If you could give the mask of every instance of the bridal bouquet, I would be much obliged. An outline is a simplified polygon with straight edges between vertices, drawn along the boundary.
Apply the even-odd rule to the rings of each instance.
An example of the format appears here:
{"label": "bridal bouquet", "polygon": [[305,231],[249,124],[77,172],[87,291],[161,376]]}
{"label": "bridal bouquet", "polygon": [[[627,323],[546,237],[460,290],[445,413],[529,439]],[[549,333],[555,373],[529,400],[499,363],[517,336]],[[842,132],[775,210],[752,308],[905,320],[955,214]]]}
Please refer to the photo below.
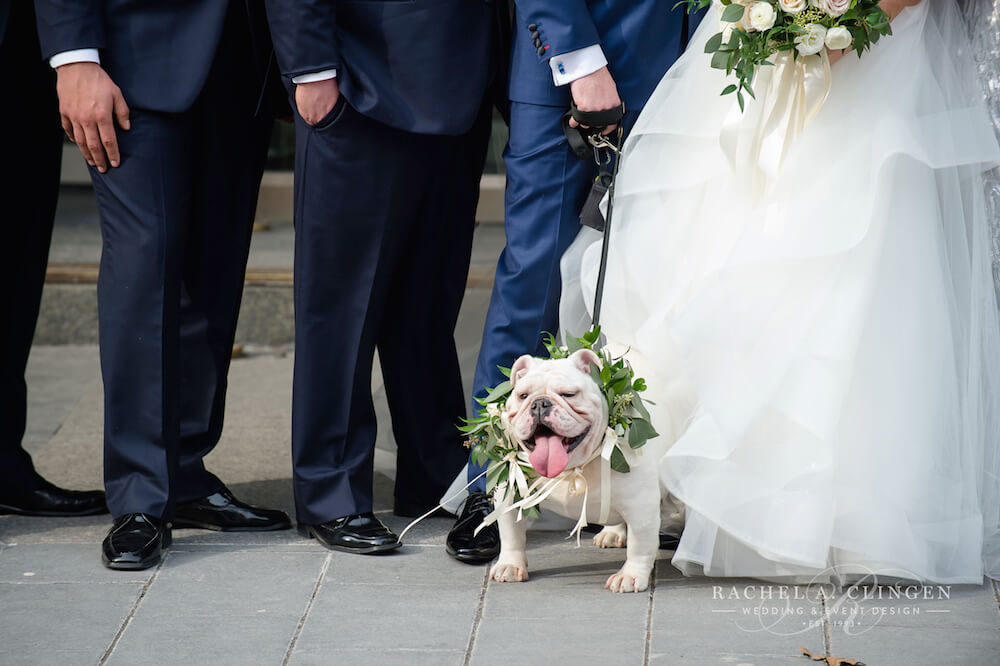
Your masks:
{"label": "bridal bouquet", "polygon": [[711,67],[735,74],[737,82],[726,87],[721,94],[736,94],[741,110],[745,103],[743,92],[755,98],[752,84],[756,67],[773,65],[771,57],[779,52],[790,52],[794,58],[814,56],[827,49],[834,50],[852,49],[860,56],[883,36],[891,34],[889,16],[880,8],[878,0],[681,0],[678,5],[686,5],[690,13],[716,2],[720,6],[723,29],[708,40],[704,50],[712,55]]}

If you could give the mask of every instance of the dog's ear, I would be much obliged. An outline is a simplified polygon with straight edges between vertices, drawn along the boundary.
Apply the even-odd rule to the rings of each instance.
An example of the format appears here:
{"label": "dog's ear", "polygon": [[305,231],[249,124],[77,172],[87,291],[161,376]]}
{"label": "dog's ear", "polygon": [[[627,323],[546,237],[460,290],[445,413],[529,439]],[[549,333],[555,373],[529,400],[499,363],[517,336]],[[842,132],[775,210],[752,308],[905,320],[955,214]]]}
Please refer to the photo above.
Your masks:
{"label": "dog's ear", "polygon": [[511,368],[510,379],[512,387],[516,387],[518,382],[528,371],[535,361],[535,359],[530,355],[524,355],[517,359]]}
{"label": "dog's ear", "polygon": [[580,349],[571,355],[569,358],[574,364],[579,369],[590,377],[590,365],[597,365],[600,369],[600,358],[596,353],[588,349]]}

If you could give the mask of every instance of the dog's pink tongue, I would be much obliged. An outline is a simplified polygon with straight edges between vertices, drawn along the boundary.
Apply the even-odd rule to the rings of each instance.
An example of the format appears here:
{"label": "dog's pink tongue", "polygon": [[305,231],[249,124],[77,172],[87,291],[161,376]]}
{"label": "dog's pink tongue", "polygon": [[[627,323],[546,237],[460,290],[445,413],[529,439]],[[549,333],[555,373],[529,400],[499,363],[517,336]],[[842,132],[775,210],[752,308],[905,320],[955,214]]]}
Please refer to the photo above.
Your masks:
{"label": "dog's pink tongue", "polygon": [[542,435],[535,438],[535,448],[529,456],[529,460],[536,471],[543,476],[551,478],[556,476],[564,470],[568,463],[568,454],[563,444],[562,438],[556,435]]}

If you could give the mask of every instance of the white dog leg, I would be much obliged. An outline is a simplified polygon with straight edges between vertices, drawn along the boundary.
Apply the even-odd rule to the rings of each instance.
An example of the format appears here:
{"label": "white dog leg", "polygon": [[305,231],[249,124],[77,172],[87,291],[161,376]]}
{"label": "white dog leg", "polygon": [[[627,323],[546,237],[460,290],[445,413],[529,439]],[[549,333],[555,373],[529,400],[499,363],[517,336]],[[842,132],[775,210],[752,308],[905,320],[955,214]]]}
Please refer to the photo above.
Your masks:
{"label": "white dog leg", "polygon": [[606,525],[600,532],[594,536],[593,541],[594,545],[599,548],[625,548],[627,540],[627,528],[625,523],[620,523],[616,525]]}
{"label": "white dog leg", "polygon": [[623,567],[606,581],[605,588],[615,592],[642,592],[648,588],[650,577],[659,547],[659,508],[658,503],[637,507],[625,515],[627,526],[627,556]]}
{"label": "white dog leg", "polygon": [[528,567],[525,550],[526,544],[526,520],[516,521],[516,512],[511,511],[500,516],[498,522],[501,544],[500,552],[497,563],[491,568],[490,575],[492,579],[498,582],[522,582],[528,580]]}

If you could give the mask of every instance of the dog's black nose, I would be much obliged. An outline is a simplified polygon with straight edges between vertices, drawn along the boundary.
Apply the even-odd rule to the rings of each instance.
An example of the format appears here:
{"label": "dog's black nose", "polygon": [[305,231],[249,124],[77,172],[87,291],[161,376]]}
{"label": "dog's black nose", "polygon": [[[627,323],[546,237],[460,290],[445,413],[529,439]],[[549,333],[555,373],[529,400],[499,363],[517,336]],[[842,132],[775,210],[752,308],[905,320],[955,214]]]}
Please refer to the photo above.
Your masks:
{"label": "dog's black nose", "polygon": [[553,402],[544,396],[536,399],[532,404],[530,410],[532,414],[535,418],[540,420],[546,416],[552,407]]}

